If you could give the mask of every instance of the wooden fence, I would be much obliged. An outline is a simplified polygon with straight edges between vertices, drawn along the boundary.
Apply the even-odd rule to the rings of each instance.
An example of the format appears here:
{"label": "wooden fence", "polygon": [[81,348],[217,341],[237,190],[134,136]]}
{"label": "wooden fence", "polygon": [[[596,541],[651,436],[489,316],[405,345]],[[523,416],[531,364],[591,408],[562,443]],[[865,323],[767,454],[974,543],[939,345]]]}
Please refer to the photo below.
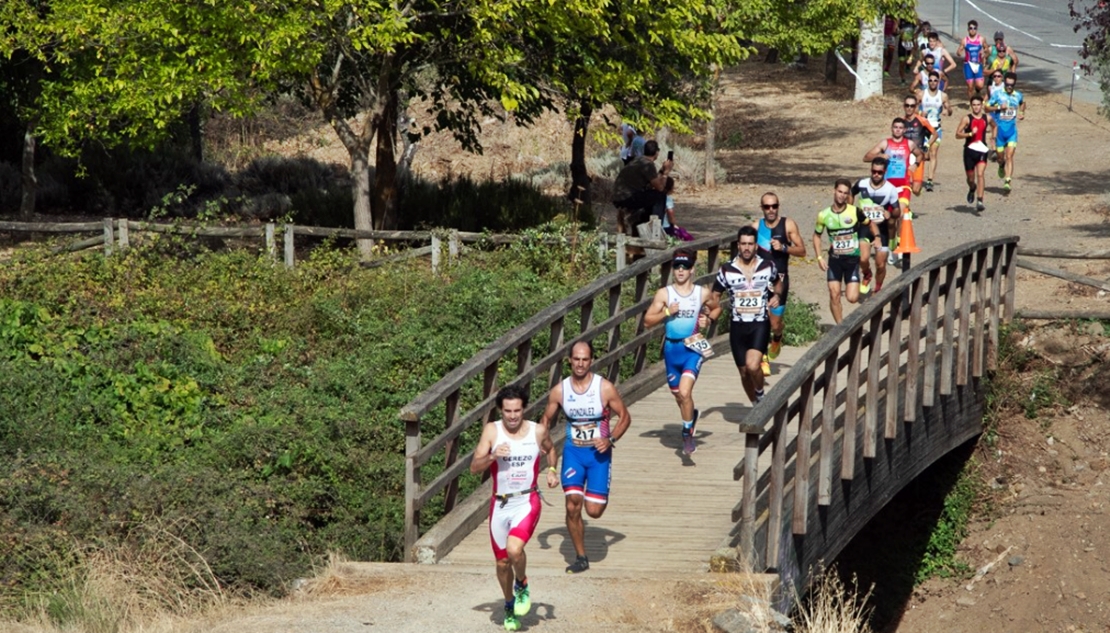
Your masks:
{"label": "wooden fence", "polygon": [[[411,560],[434,562],[480,523],[488,506],[489,484],[465,498],[460,498],[460,477],[467,473],[476,436],[464,447],[464,432],[496,415],[494,398],[500,383],[524,386],[534,394],[525,416],[533,419],[542,411],[551,388],[562,379],[562,362],[575,342],[592,341],[601,348],[592,369],[620,386],[625,402],[632,402],[657,388],[662,379],[661,362],[648,371],[646,351],[662,337],[662,327],[644,329],[643,317],[658,287],[668,282],[671,271],[671,251],[652,255],[620,271],[607,275],[552,305],[509,332],[437,382],[401,409],[399,416],[405,427],[406,441],[405,547]],[[687,243],[682,247],[707,252],[706,271],[697,281],[704,284],[715,274],[722,251],[729,253],[736,236],[731,233]],[[424,535],[420,512],[435,500],[446,516]],[[622,366],[630,377],[622,381]]]}
{"label": "wooden fence", "polygon": [[[110,218],[95,221],[54,223],[0,221],[0,232],[59,234],[98,233],[94,236],[52,249],[55,254],[102,247],[106,255],[129,248],[132,234],[142,232],[172,233],[186,236],[260,240],[262,250],[276,262],[278,258],[277,236],[280,226],[273,223],[254,226],[215,226],[161,223]],[[282,237],[282,258],[286,267],[295,267],[297,235],[324,238],[366,239],[407,244],[428,242],[426,246],[407,249],[401,252],[363,262],[364,266],[377,266],[396,261],[419,257],[430,257],[433,271],[438,270],[445,251],[448,258],[455,259],[463,252],[465,244],[485,243],[495,245],[508,244],[523,239],[521,235],[465,232],[448,229],[420,231],[373,231],[285,224],[280,227]],[[619,234],[599,234],[599,257],[606,259],[612,246],[617,270],[626,268],[628,248],[635,247],[651,250],[665,250],[669,246],[660,231],[654,231],[651,239],[641,239]]]}
{"label": "wooden fence", "polygon": [[834,558],[856,532],[904,485],[935,460],[981,431],[983,393],[975,380],[996,365],[1000,325],[1014,316],[1017,237],[1001,237],[956,247],[902,273],[817,342],[746,417],[740,428],[746,437],[744,454],[734,469],[734,478],[742,481],[742,497],[732,513],[736,526],[726,545],[737,546],[738,554],[758,569],[778,570],[785,584],[805,577],[813,563]]}

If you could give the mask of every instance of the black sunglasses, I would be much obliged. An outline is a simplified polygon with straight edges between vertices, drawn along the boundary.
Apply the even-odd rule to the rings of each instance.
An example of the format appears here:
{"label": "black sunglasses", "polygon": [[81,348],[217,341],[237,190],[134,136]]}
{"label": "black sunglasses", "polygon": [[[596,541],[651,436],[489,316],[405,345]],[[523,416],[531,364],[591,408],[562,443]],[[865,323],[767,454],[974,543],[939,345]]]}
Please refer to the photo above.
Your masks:
{"label": "black sunglasses", "polygon": [[677,263],[672,267],[677,270],[690,270],[692,267],[692,265],[685,263]]}
{"label": "black sunglasses", "polygon": [[765,210],[776,209],[780,207],[779,203],[775,203],[773,204],[761,204],[761,208]]}
{"label": "black sunglasses", "polygon": [[904,103],[903,106],[906,107],[916,107],[917,104],[915,103]]}
{"label": "black sunglasses", "polygon": [[881,175],[885,174],[885,170],[873,170],[875,169],[871,170],[871,174],[876,175]]}

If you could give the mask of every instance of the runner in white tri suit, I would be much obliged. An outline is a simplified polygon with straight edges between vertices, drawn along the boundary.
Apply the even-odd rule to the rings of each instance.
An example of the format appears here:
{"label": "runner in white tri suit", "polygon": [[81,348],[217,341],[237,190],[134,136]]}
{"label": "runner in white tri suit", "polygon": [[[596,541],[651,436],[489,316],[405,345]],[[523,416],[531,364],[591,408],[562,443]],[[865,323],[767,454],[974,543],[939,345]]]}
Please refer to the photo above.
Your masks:
{"label": "runner in white tri suit", "polygon": [[874,252],[876,270],[873,289],[876,292],[880,291],[885,280],[890,237],[885,229],[885,224],[898,209],[898,198],[899,190],[885,179],[887,159],[878,157],[871,161],[870,177],[861,179],[851,187],[848,203],[855,206],[877,227],[880,244],[876,249],[872,249],[869,239],[871,235],[870,227],[861,223],[858,227],[860,251],[861,251],[860,268],[862,277],[860,293],[867,294],[861,286],[871,284],[872,274],[870,268],[869,256]]}
{"label": "runner in white tri suit", "polygon": [[[576,554],[576,560],[565,569],[567,573],[574,574],[588,570],[582,514],[583,509],[593,519],[601,518],[607,506],[610,486],[612,452],[618,439],[622,437],[631,424],[630,415],[616,388],[610,381],[591,371],[594,354],[592,344],[580,340],[572,346],[570,355],[571,375],[555,386],[548,395],[548,403],[540,422],[550,430],[561,408],[567,419],[561,476],[566,502],[566,523]],[[614,426],[611,422],[614,416],[618,420]]]}
{"label": "runner in white tri suit", "polygon": [[499,391],[495,400],[502,413],[502,419],[485,425],[470,465],[471,472],[477,474],[490,471],[492,475],[493,491],[489,512],[489,531],[496,562],[497,577],[504,596],[504,628],[513,632],[520,628],[519,618],[529,612],[531,604],[526,568],[525,544],[530,540],[538,523],[541,509],[538,487],[541,453],[546,457],[548,488],[557,485],[556,468],[558,458],[546,426],[524,419],[523,415],[529,399],[528,390],[517,386],[507,386]]}
{"label": "runner in white tri suit", "polygon": [[695,429],[699,413],[695,407],[692,392],[705,357],[712,354],[712,349],[699,331],[709,325],[708,312],[711,308],[708,288],[694,284],[693,268],[696,262],[696,252],[680,248],[674,254],[672,260],[672,272],[674,283],[659,289],[644,316],[644,326],[649,328],[665,322],[663,353],[668,385],[677,402],[681,417],[683,451],[688,454],[696,452]]}
{"label": "runner in white tri suit", "polygon": [[920,109],[935,130],[935,134],[929,141],[924,149],[928,154],[928,161],[926,161],[926,181],[924,187],[926,191],[933,191],[933,179],[935,175],[939,156],[939,150],[943,135],[941,115],[951,116],[952,112],[947,93],[939,88],[940,77],[938,72],[931,71],[925,88],[915,92],[918,98]]}

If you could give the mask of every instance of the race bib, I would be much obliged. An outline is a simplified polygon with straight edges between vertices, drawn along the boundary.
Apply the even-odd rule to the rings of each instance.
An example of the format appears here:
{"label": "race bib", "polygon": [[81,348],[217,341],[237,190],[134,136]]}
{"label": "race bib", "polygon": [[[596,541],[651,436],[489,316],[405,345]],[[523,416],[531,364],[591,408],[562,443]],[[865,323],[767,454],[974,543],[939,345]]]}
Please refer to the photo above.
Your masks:
{"label": "race bib", "polygon": [[733,296],[733,310],[738,315],[757,315],[762,312],[765,302],[763,290],[736,291]]}
{"label": "race bib", "polygon": [[885,220],[883,212],[885,211],[881,206],[875,205],[870,205],[868,206],[862,206],[861,209],[869,220],[876,223],[880,223]]}
{"label": "race bib", "polygon": [[907,168],[904,158],[900,155],[891,155],[889,159],[886,172],[886,176],[888,179],[895,178],[893,179],[903,178],[906,176]]}
{"label": "race bib", "polygon": [[1003,120],[1012,120],[1016,118],[1017,113],[1015,109],[1009,107],[1001,111],[1000,118]]}
{"label": "race bib", "polygon": [[854,232],[850,234],[836,237],[832,240],[832,247],[834,255],[854,255],[858,247],[858,235]]}
{"label": "race bib", "polygon": [[594,439],[599,437],[599,426],[595,423],[586,423],[584,424],[576,424],[568,426],[568,431],[572,443],[576,446],[593,446]]}
{"label": "race bib", "polygon": [[714,352],[711,343],[700,333],[696,333],[684,340],[684,345],[689,349],[699,354],[704,358],[709,358],[713,356]]}

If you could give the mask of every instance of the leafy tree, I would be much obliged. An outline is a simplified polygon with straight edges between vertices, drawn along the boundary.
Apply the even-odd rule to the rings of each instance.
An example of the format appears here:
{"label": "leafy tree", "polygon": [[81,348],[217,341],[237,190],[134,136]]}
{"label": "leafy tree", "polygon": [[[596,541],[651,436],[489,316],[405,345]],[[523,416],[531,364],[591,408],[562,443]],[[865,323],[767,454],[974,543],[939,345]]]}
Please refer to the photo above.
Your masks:
{"label": "leafy tree", "polygon": [[1110,38],[1110,4],[1103,0],[1091,5],[1077,9],[1075,0],[1069,0],[1068,6],[1071,17],[1075,22],[1074,31],[1078,32],[1084,28],[1087,32],[1079,55],[1086,61],[1080,66],[1086,74],[1096,76],[1103,94],[1103,114],[1110,117]]}

